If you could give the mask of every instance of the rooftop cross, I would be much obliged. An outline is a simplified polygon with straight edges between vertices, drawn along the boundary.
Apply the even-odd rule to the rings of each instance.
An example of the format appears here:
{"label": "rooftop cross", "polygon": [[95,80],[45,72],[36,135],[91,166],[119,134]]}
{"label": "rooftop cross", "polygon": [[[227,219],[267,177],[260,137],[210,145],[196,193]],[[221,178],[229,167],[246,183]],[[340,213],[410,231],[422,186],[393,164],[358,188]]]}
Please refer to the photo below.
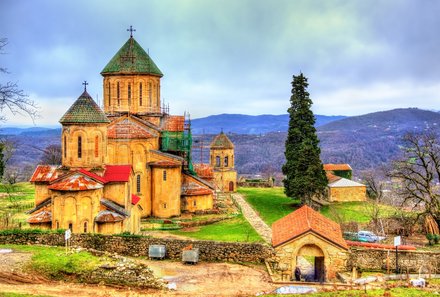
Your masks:
{"label": "rooftop cross", "polygon": [[133,36],[133,32],[137,31],[136,30],[135,28],[134,30],[130,24],[130,28],[126,30],[130,32],[130,38],[134,37]]}
{"label": "rooftop cross", "polygon": [[84,91],[86,91],[86,88],[88,84],[87,81],[85,81],[82,83],[84,86]]}

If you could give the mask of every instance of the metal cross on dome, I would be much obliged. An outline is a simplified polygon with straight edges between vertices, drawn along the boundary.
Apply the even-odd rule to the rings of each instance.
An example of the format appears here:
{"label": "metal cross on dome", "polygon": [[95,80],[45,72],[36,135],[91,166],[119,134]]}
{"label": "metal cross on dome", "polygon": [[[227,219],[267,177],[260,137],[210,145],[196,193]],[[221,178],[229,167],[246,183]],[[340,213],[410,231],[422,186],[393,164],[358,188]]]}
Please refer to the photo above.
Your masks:
{"label": "metal cross on dome", "polygon": [[133,32],[137,31],[136,30],[135,28],[134,30],[130,24],[130,28],[126,30],[130,32],[130,36],[132,39],[133,35]]}
{"label": "metal cross on dome", "polygon": [[86,91],[86,88],[88,84],[87,81],[85,81],[82,83],[84,86],[84,91]]}

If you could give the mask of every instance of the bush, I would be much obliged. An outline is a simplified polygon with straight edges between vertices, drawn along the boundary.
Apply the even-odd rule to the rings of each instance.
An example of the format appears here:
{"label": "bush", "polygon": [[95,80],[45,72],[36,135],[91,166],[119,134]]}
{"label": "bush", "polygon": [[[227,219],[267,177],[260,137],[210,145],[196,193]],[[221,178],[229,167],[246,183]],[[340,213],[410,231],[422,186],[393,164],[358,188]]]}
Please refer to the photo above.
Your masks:
{"label": "bush", "polygon": [[436,234],[434,236],[433,234],[433,239],[435,244],[438,244],[440,241],[440,235]]}
{"label": "bush", "polygon": [[428,233],[426,236],[427,240],[428,238],[428,243],[429,245],[433,245],[434,243],[434,234]]}

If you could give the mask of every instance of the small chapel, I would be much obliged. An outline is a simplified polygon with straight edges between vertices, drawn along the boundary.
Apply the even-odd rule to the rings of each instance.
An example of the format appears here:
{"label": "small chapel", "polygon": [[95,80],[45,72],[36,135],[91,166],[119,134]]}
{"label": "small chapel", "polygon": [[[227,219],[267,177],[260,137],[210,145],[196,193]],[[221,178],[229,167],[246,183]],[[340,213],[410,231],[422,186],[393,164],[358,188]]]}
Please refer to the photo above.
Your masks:
{"label": "small chapel", "polygon": [[62,162],[60,166],[38,165],[30,180],[35,186],[35,208],[29,211],[31,215],[28,221],[31,226],[52,229],[70,229],[75,233],[100,233],[111,234],[125,232],[138,233],[140,229],[140,218],[147,217],[168,218],[178,216],[183,212],[207,211],[213,208],[216,190],[235,191],[235,186],[233,145],[223,132],[214,139],[211,160],[214,166],[215,179],[207,180],[196,174],[191,158],[192,139],[189,118],[185,115],[169,115],[169,109],[161,101],[160,93],[162,73],[150,57],[134,38],[130,27],[130,37],[103,69],[101,73],[103,80],[103,111],[87,92],[87,83],[84,81],[84,90],[59,121],[62,126],[61,140]]}

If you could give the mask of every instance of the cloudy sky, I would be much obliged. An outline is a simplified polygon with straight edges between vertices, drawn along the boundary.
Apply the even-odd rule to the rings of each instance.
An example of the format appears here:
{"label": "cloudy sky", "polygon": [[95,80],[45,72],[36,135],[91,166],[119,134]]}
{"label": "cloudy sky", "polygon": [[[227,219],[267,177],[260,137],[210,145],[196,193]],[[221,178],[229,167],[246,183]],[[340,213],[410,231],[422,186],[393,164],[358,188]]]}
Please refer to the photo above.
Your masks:
{"label": "cloudy sky", "polygon": [[[126,30],[131,24],[136,30],[134,37],[144,47],[164,74],[162,81],[162,100],[170,104],[172,114],[179,114],[188,110],[193,118],[223,113],[266,114],[284,114],[289,104],[292,75],[302,72],[308,77],[314,113],[328,115],[355,115],[401,107],[416,107],[440,111],[440,1],[430,0],[367,0],[363,1],[313,0],[279,0],[275,1],[251,0],[162,0],[155,1],[65,0],[0,0],[0,37],[8,38],[8,44],[0,58],[0,66],[8,68],[10,74],[0,76],[0,82],[15,81],[40,107],[41,117],[34,123],[39,126],[56,125],[61,116],[82,92],[81,81],[88,80],[88,92],[99,102],[102,97],[102,78],[99,73],[130,36]],[[33,124],[27,117],[10,116],[6,124]]]}

